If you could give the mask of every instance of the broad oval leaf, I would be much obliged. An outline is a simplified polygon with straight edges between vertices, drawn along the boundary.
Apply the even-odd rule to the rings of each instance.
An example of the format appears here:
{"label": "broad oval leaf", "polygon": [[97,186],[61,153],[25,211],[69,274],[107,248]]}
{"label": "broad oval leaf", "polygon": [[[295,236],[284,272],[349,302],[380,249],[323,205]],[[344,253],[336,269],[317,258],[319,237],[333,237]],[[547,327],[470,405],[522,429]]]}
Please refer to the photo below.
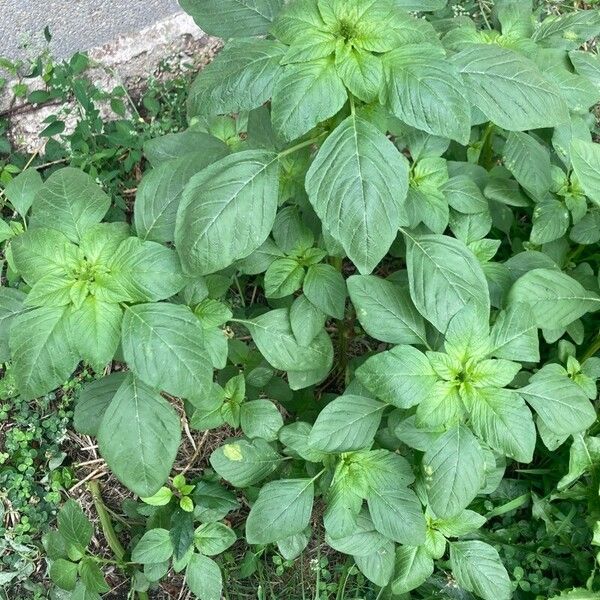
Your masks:
{"label": "broad oval leaf", "polygon": [[450,561],[453,573],[459,584],[465,589],[476,594],[485,600],[509,600],[512,596],[512,586],[507,572],[502,563],[497,551],[491,546],[479,540],[471,540],[462,542],[455,542],[450,545]]}
{"label": "broad oval leaf", "polygon": [[72,241],[78,241],[86,229],[100,222],[110,207],[111,200],[94,181],[91,176],[78,169],[67,167],[53,173],[35,195],[30,222],[30,227],[39,227],[56,229],[62,232]]}
{"label": "broad oval leaf", "polygon": [[571,147],[571,158],[573,169],[581,186],[582,186],[586,194],[595,204],[600,205],[600,144],[581,140],[573,140]]}
{"label": "broad oval leaf", "polygon": [[339,112],[347,101],[347,93],[344,85],[336,70],[334,62],[330,57],[304,63],[287,65],[276,82],[272,102],[272,118],[273,126],[278,135],[289,141],[296,139],[309,132],[319,123],[333,116]]}
{"label": "broad oval leaf", "polygon": [[143,304],[127,308],[123,321],[122,332],[123,355],[129,366],[139,379],[154,388],[174,395],[193,400],[205,397],[212,383],[212,364],[203,343],[204,336],[201,324],[188,307],[167,303]]}
{"label": "broad oval leaf", "polygon": [[399,595],[404,594],[417,588],[422,584],[433,574],[434,566],[433,560],[428,553],[425,546],[402,546],[397,549],[395,574],[391,583],[392,591]]}
{"label": "broad oval leaf", "polygon": [[567,107],[556,86],[545,79],[534,63],[522,55],[494,44],[475,44],[449,58],[461,74],[472,103],[491,121],[504,129],[511,131],[520,131],[554,126],[569,120]]}
{"label": "broad oval leaf", "polygon": [[436,515],[443,518],[455,516],[470,504],[481,488],[484,478],[484,456],[480,444],[466,426],[461,424],[451,428],[439,438],[434,443],[426,452],[423,458],[423,467],[430,506]]}
{"label": "broad oval leaf", "polygon": [[224,38],[257,36],[266,35],[273,20],[283,5],[283,0],[178,0],[184,11],[191,15],[199,26],[208,34]]}
{"label": "broad oval leaf", "polygon": [[307,346],[300,345],[296,339],[291,328],[288,309],[276,309],[244,323],[249,330],[256,345],[268,362],[276,369],[287,371],[309,371],[326,367],[330,368],[333,358],[333,347],[330,339],[323,329]]}
{"label": "broad oval leaf", "polygon": [[434,135],[456,140],[464,145],[468,142],[471,128],[471,112],[469,102],[465,93],[463,81],[456,67],[445,59],[437,47],[423,44],[416,44],[401,47],[384,55],[387,79],[385,92],[387,105],[393,114],[407,124]]}
{"label": "broad oval leaf", "polygon": [[519,303],[527,305],[532,309],[534,321],[539,328],[562,330],[586,313],[600,309],[600,297],[594,292],[588,291],[576,280],[568,275],[557,270],[549,269],[533,269],[518,279],[511,289],[508,296],[509,306]]}
{"label": "broad oval leaf", "polygon": [[550,430],[558,435],[569,435],[583,431],[592,425],[596,420],[596,414],[593,406],[582,389],[573,381],[565,375],[543,368],[533,377],[528,385],[517,391],[532,407]]}
{"label": "broad oval leaf", "polygon": [[386,254],[397,235],[399,226],[406,223],[403,205],[408,189],[408,162],[388,139],[373,125],[361,118],[353,115],[344,120],[327,139],[319,151],[307,175],[306,188],[310,200],[328,233],[341,244],[349,257],[356,265],[361,273],[369,274]]}
{"label": "broad oval leaf", "polygon": [[440,235],[432,235],[414,236],[407,233],[407,263],[411,296],[418,311],[441,332],[445,332],[451,319],[465,306],[471,302],[484,314],[488,314],[490,309],[490,300],[487,282],[480,263],[464,243],[456,239]]}
{"label": "broad oval leaf", "polygon": [[356,370],[356,376],[363,385],[378,398],[397,407],[406,409],[419,404],[431,395],[438,378],[425,354],[410,346],[403,345],[396,347],[389,351],[378,354],[370,358]]}
{"label": "broad oval leaf", "polygon": [[22,314],[14,318],[9,340],[9,344],[13,362],[13,371],[18,389],[23,399],[29,400],[46,394],[63,384],[75,369],[79,361],[71,340],[67,307],[42,307]]}
{"label": "broad oval leaf", "polygon": [[139,496],[146,497],[154,495],[168,479],[181,439],[180,423],[178,415],[168,402],[161,397],[159,393],[140,381],[129,375],[119,388],[107,409],[98,432],[98,441],[100,452],[113,472],[121,482]]}
{"label": "broad oval leaf", "polygon": [[188,117],[235,113],[260,107],[271,98],[274,84],[282,68],[280,64],[287,47],[273,40],[261,39],[242,39],[229,42],[210,64],[202,70],[190,88],[188,99]]}
{"label": "broad oval leaf", "polygon": [[473,400],[470,413],[472,426],[477,435],[483,439],[492,449],[504,455],[523,463],[529,463],[533,458],[536,440],[536,432],[533,418],[529,409],[519,395],[511,390],[487,388],[477,391]]}
{"label": "broad oval leaf", "polygon": [[145,174],[139,186],[134,207],[134,220],[137,233],[141,239],[164,243],[173,241],[175,236],[176,216],[184,189],[191,177],[213,162],[223,157],[225,153],[212,155],[204,151],[200,152],[196,151],[186,156],[165,161]]}
{"label": "broad oval leaf", "polygon": [[189,587],[193,594],[200,600],[221,600],[223,584],[221,571],[217,563],[210,558],[200,554],[194,553],[191,557],[186,570],[186,580]]}
{"label": "broad oval leaf", "polygon": [[246,523],[246,539],[249,544],[266,544],[278,541],[303,531],[309,524],[312,511],[314,496],[314,483],[312,479],[297,479],[270,482],[263,486],[248,516]]}
{"label": "broad oval leaf", "polygon": [[210,457],[211,465],[219,475],[236,487],[247,487],[260,481],[272,473],[278,465],[281,458],[265,440],[259,438],[251,441],[243,439],[233,439],[215,450]]}
{"label": "broad oval leaf", "polygon": [[228,156],[194,176],[184,190],[177,216],[175,234],[176,246],[185,270],[195,275],[206,275],[228,267],[237,260],[245,258],[261,246],[268,236],[274,223],[278,197],[278,168],[277,155],[269,152],[250,150]]}
{"label": "broad oval leaf", "polygon": [[106,377],[90,382],[84,385],[78,394],[74,410],[74,427],[77,432],[89,435],[97,435],[103,417],[106,410],[119,388],[122,384],[127,376],[125,372],[115,371]]}
{"label": "broad oval leaf", "polygon": [[360,324],[368,335],[382,341],[395,344],[418,344],[427,345],[424,320],[414,306],[407,290],[394,283],[369,274],[365,276],[352,276],[347,281],[349,294]]}
{"label": "broad oval leaf", "polygon": [[326,406],[320,413],[309,435],[309,443],[312,447],[325,452],[345,452],[367,448],[372,444],[383,414],[386,405],[366,397],[347,394],[339,397]]}

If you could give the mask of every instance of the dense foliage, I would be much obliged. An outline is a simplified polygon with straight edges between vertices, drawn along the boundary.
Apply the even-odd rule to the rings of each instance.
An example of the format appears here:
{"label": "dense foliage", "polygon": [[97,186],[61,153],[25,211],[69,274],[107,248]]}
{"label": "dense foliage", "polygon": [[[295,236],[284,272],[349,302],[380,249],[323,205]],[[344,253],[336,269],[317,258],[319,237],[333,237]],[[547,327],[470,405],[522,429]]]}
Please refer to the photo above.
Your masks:
{"label": "dense foliage", "polygon": [[[437,567],[451,573],[447,584],[486,600],[545,597],[563,591],[571,598],[593,598],[600,587],[592,561],[580,581],[541,583],[545,575],[525,580],[518,558],[502,549],[503,526],[509,543],[520,533],[495,519],[529,502],[550,531],[558,519],[550,502],[572,501],[578,545],[600,543],[594,524],[600,520],[597,468],[600,452],[595,404],[600,366],[598,244],[600,240],[600,147],[592,138],[596,120],[590,110],[600,99],[600,58],[580,47],[600,32],[600,14],[596,9],[544,17],[526,0],[497,0],[487,29],[453,13],[443,0],[252,0],[180,0],[206,32],[232,39],[192,85],[188,105],[190,129],[146,142],[143,152],[152,166],[137,191],[132,224],[106,219],[112,200],[89,175],[72,168],[59,169],[44,181],[34,170],[23,171],[4,191],[18,218],[1,226],[8,266],[0,296],[2,361],[10,360],[20,396],[27,401],[59,387],[84,362],[100,377],[83,389],[74,412],[77,430],[97,437],[100,452],[115,475],[149,506],[146,532],[134,544],[128,562],[119,548],[114,553],[120,565],[139,565],[135,585],[143,592],[170,569],[185,571],[188,587],[202,600],[220,599],[223,578],[214,558],[236,542],[236,533],[222,520],[243,501],[250,506],[244,529],[246,543],[257,548],[275,543],[285,559],[295,559],[314,539],[353,559],[364,575],[390,597],[428,588]],[[76,598],[97,598],[106,588],[96,562],[85,554],[92,530],[76,506],[68,503],[47,543],[53,580]],[[227,427],[231,437],[209,456],[213,472],[190,484],[180,475],[170,478],[182,436],[177,398],[191,428],[202,431]],[[548,458],[570,448],[569,473],[556,473],[550,498],[537,496],[533,487],[492,510],[486,502],[523,476],[546,475]],[[497,548],[513,563],[510,578]]]}

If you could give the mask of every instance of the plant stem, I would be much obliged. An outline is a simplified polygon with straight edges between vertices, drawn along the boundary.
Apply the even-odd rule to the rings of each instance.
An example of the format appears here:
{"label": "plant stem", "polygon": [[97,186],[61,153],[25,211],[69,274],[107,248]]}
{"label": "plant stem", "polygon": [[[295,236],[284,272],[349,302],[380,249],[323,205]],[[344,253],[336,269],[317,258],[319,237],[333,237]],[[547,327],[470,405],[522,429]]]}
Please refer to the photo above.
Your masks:
{"label": "plant stem", "polygon": [[489,122],[482,140],[482,147],[479,159],[479,165],[483,167],[487,170],[489,170],[494,166],[493,141],[493,135],[495,127],[493,123]]}
{"label": "plant stem", "polygon": [[291,154],[307,147],[316,144],[328,133],[324,132],[316,137],[291,147],[278,153],[278,158],[280,159]]}
{"label": "plant stem", "polygon": [[119,540],[115,532],[109,515],[107,511],[101,495],[99,481],[93,480],[88,483],[88,489],[90,490],[96,511],[99,517],[103,533],[106,540],[114,555],[121,565],[123,561],[125,554],[125,550]]}
{"label": "plant stem", "polygon": [[595,355],[600,349],[600,332],[594,340],[590,345],[584,354],[579,363],[584,363],[588,359]]}

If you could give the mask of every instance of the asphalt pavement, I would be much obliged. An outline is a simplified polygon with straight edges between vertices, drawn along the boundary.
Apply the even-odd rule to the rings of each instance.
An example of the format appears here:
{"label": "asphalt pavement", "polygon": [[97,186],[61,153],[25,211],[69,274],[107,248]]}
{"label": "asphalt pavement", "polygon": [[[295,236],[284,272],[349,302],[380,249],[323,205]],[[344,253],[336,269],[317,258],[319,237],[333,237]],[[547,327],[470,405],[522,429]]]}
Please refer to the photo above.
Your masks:
{"label": "asphalt pavement", "polygon": [[74,52],[88,49],[107,43],[120,35],[134,33],[180,10],[177,0],[0,0],[0,57],[17,58],[31,57],[45,47],[44,28],[48,25],[52,36],[50,48],[55,58],[62,59],[70,57]]}

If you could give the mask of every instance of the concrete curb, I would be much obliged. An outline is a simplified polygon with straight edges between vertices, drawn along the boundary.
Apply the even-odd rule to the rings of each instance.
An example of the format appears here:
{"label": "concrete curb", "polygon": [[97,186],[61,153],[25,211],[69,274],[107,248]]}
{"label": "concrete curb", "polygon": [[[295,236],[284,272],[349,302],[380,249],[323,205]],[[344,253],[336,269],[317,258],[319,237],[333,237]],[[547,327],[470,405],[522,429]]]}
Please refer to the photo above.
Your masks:
{"label": "concrete curb", "polygon": [[[145,83],[150,76],[166,78],[170,75],[160,68],[166,61],[176,74],[181,63],[192,64],[199,69],[209,62],[221,46],[220,40],[206,35],[194,22],[192,18],[183,13],[178,13],[136,33],[122,36],[109,43],[87,51],[95,66],[85,73],[98,88],[109,91],[122,84],[134,96],[139,96],[145,87]],[[70,107],[30,105],[26,103],[14,104],[10,93],[0,94],[0,114],[9,112],[11,139],[18,148],[29,152],[43,151],[44,141],[37,135],[45,126],[42,121],[49,115],[64,111],[67,130],[74,125],[74,118],[69,119]],[[27,80],[31,90],[44,87],[41,80]],[[115,116],[108,107],[104,107],[103,117],[109,119]]]}

